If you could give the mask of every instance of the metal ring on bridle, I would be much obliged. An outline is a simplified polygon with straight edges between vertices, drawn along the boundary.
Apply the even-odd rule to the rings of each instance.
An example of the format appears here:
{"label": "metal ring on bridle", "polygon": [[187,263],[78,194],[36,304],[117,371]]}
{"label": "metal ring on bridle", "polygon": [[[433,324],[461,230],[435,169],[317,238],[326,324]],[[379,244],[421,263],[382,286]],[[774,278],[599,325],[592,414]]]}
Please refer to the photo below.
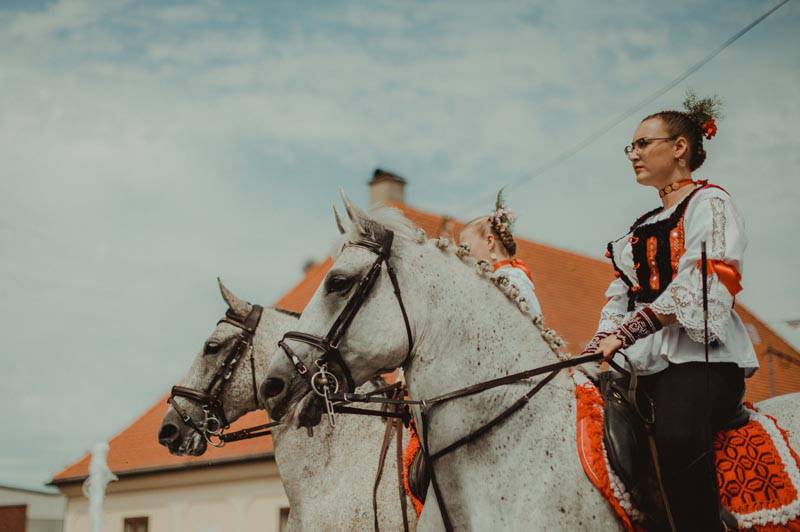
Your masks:
{"label": "metal ring on bridle", "polygon": [[227,442],[223,439],[221,434],[211,433],[207,433],[209,434],[204,435],[207,443],[212,446],[217,448],[221,448],[225,446]]}
{"label": "metal ring on bridle", "polygon": [[326,391],[328,395],[338,393],[339,388],[339,384],[338,380],[334,374],[327,370],[326,366],[323,364],[318,366],[319,370],[311,377],[310,381],[312,388],[316,394],[322,397],[326,397]]}

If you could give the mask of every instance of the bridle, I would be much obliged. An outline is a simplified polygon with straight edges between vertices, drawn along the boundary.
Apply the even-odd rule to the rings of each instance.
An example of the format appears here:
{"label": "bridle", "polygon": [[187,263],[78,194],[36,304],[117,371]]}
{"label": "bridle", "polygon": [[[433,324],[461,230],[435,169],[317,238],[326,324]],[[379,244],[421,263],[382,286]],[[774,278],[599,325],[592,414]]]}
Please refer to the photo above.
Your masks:
{"label": "bridle", "polygon": [[[334,413],[345,410],[348,403],[380,403],[393,408],[416,406],[420,408],[420,445],[422,454],[430,473],[430,479],[446,531],[451,532],[454,528],[435,474],[434,461],[479,438],[504,422],[528,403],[530,399],[557,375],[562,369],[602,359],[602,353],[577,357],[501,377],[469,386],[426,400],[418,400],[389,397],[381,397],[378,393],[364,394],[353,393],[355,387],[351,372],[344,361],[338,346],[357,313],[366,300],[385,263],[403,317],[408,339],[408,352],[401,366],[405,366],[409,362],[414,344],[410,325],[395,272],[389,260],[394,234],[387,230],[381,242],[362,240],[348,244],[365,248],[378,255],[370,270],[360,281],[355,291],[325,337],[295,331],[287,332],[279,344],[299,375],[306,379],[315,393],[324,399],[330,425],[335,425]],[[436,408],[452,400],[477,394],[498,387],[507,385],[539,375],[544,376],[526,393],[488,422],[435,453],[431,453],[428,447],[428,433],[431,413]],[[295,340],[318,349],[322,354],[314,361],[317,371],[311,374],[307,365],[286,345],[286,340]],[[349,392],[340,392],[337,378],[327,369],[330,363],[335,364],[344,376]],[[384,412],[383,416],[403,418],[403,414]],[[377,517],[374,525],[377,531]]]}
{"label": "bridle", "polygon": [[[355,392],[355,383],[350,370],[343,358],[338,346],[361,308],[365,302],[382,271],[385,264],[403,318],[408,341],[408,349],[402,365],[410,358],[414,343],[410,324],[401,293],[395,270],[390,262],[394,233],[388,229],[379,243],[364,239],[347,244],[364,248],[377,255],[370,269],[359,282],[352,295],[326,335],[322,337],[298,331],[288,331],[278,343],[292,364],[296,372],[307,381],[314,392],[324,399],[329,423],[335,427],[334,406],[331,400],[331,396],[340,392],[339,381],[329,367],[334,366],[343,375],[346,385],[346,392]],[[322,353],[314,362],[316,370],[312,373],[303,361],[298,357],[287,343],[287,340],[303,343],[313,347]]]}
{"label": "bridle", "polygon": [[[180,416],[183,422],[199,434],[212,446],[223,447],[227,442],[256,437],[269,434],[269,429],[279,423],[275,422],[248,428],[228,434],[223,433],[230,425],[224,411],[224,406],[220,398],[227,384],[242,360],[247,356],[249,360],[255,410],[259,408],[253,349],[253,339],[263,312],[263,306],[254,305],[243,321],[229,308],[224,317],[218,321],[217,325],[224,322],[234,326],[241,330],[234,344],[206,387],[202,390],[180,386],[173,386],[168,402]],[[176,401],[177,396],[199,404],[203,412],[204,419],[198,422],[191,417]]]}

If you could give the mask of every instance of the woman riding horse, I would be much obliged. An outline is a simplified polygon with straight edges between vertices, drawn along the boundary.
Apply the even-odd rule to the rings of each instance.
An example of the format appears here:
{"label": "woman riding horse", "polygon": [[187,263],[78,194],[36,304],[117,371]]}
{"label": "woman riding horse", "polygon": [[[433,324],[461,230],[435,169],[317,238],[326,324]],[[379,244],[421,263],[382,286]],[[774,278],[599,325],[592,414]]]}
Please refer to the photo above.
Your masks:
{"label": "woman riding horse", "polygon": [[[639,217],[624,236],[608,244],[606,253],[616,273],[606,293],[608,300],[601,313],[598,330],[583,354],[603,352],[604,358],[625,365],[618,352],[624,352],[640,376],[639,386],[655,403],[654,433],[666,495],[677,530],[722,530],[712,444],[713,433],[737,410],[744,392],[744,378],[753,374],[759,365],[745,326],[733,308],[740,284],[743,255],[746,245],[743,221],[727,192],[718,186],[692,179],[692,175],[705,161],[704,139],[711,139],[716,134],[719,98],[699,99],[690,91],[684,103],[685,111],[666,110],[643,118],[624,152],[632,165],[637,183],[657,189],[663,205]],[[708,354],[710,364],[706,364],[701,245],[707,243]]]}

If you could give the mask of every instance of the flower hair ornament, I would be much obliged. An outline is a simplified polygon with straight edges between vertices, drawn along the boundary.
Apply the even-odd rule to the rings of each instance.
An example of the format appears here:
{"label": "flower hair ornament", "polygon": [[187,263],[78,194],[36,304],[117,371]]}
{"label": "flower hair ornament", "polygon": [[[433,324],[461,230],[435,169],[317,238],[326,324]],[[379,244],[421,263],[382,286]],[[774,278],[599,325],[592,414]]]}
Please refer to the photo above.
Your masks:
{"label": "flower hair ornament", "polygon": [[507,206],[503,192],[505,188],[501,188],[498,192],[496,197],[495,210],[492,214],[490,220],[493,227],[499,231],[506,231],[511,232],[517,217]]}
{"label": "flower hair ornament", "polygon": [[708,140],[712,139],[717,133],[717,125],[716,120],[721,117],[722,100],[716,95],[706,98],[699,99],[692,89],[687,90],[686,97],[683,103],[686,113],[699,127],[704,137]]}
{"label": "flower hair ornament", "polygon": [[506,249],[512,256],[516,254],[516,244],[512,236],[513,226],[517,217],[510,209],[507,205],[503,193],[505,188],[501,188],[496,197],[495,208],[494,212],[490,215],[489,220],[491,227]]}

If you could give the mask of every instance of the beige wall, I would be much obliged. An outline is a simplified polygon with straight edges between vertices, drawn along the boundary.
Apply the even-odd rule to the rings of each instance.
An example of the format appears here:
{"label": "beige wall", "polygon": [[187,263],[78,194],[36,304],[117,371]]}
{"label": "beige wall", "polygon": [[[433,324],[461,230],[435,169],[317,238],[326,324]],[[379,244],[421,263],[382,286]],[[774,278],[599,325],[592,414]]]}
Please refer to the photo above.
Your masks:
{"label": "beige wall", "polygon": [[63,496],[57,494],[0,486],[0,506],[14,505],[19,504],[26,505],[27,525],[27,532],[62,532],[62,522],[65,510],[66,500]]}
{"label": "beige wall", "polygon": [[[273,461],[266,461],[228,466],[213,466],[189,471],[160,473],[125,478],[110,484],[103,507],[103,532],[123,532],[124,519],[128,517],[149,517],[149,532],[267,532],[278,531],[280,508],[289,506]],[[64,524],[64,532],[90,532],[88,501],[80,492],[80,486],[76,484],[61,489],[69,496]]]}

